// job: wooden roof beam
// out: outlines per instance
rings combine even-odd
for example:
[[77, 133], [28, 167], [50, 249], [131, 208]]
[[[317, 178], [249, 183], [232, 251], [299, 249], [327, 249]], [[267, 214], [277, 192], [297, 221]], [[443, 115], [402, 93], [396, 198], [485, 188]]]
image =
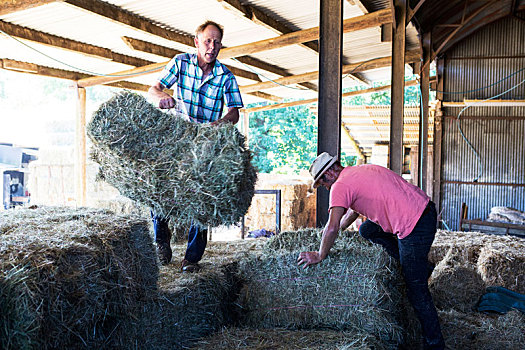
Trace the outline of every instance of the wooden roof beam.
[[[289, 107], [294, 106], [303, 105], [317, 102], [319, 98], [313, 98], [311, 99], [307, 99], [276, 104], [255, 107], [244, 109], [244, 112], [250, 113], [251, 112], [256, 112]], [[381, 91], [390, 90], [391, 85], [382, 86], [343, 93], [342, 97], [358, 96], [359, 95]], [[405, 86], [417, 85], [418, 81], [417, 80], [405, 81]], [[343, 108], [343, 118], [344, 116], [344, 106]], [[390, 118], [390, 115], [384, 118]]]
[[37, 0], [39, 1], [31, 0], [3, 0], [0, 9], [0, 15], [4, 15], [24, 10], [32, 8], [37, 7], [58, 1], [56, 0]]
[[[54, 78], [68, 80], [75, 82], [80, 79], [92, 77], [93, 76], [83, 73], [58, 69], [26, 62], [17, 61], [9, 59], [0, 59], [0, 68], [7, 70], [32, 74]], [[151, 87], [148, 85], [123, 81], [110, 83], [109, 82], [108, 86], [146, 92]], [[172, 93], [174, 91], [167, 90]]]
[[96, 0], [65, 0], [64, 2], [68, 4], [82, 9], [92, 13], [96, 14], [120, 24], [126, 25], [134, 29], [169, 40], [174, 41], [193, 48], [194, 46], [194, 41], [193, 36], [170, 29], [165, 28], [153, 23], [149, 20], [118, 7], [102, 1]]
[[[317, 38], [319, 34], [319, 27], [316, 27], [308, 29], [282, 35], [276, 38], [267, 39], [252, 43], [222, 49], [219, 55], [220, 59], [232, 58], [244, 55], [292, 45], [301, 42], [310, 41]], [[386, 10], [382, 10], [366, 15], [348, 19], [343, 22], [343, 32], [349, 32], [377, 26], [386, 23], [392, 22], [392, 12], [390, 8]], [[134, 74], [136, 73], [141, 75], [150, 74], [156, 71], [160, 71], [168, 62], [164, 62], [118, 73], [123, 74]], [[96, 77], [82, 80], [78, 82], [80, 87], [84, 87], [102, 84], [109, 82], [117, 81], [123, 79], [116, 77]], [[81, 1], [79, 0], [67, 0], [70, 1]]]
[[[278, 34], [285, 34], [293, 32], [294, 30], [285, 24], [277, 20], [255, 7], [248, 5], [242, 5], [239, 0], [218, 0], [223, 6], [223, 7], [239, 16], [247, 19], [254, 23], [262, 26]], [[298, 43], [298, 45], [307, 49], [317, 55], [319, 54], [319, 49], [317, 40], [308, 42]], [[371, 85], [365, 78], [358, 75], [350, 74], [349, 76], [360, 83]]]
[[[282, 85], [289, 85], [307, 81], [318, 80], [319, 71], [314, 71], [297, 75], [276, 79], [272, 81], [263, 82], [250, 85], [241, 86], [240, 88], [241, 92], [245, 93], [253, 91], [257, 91], [275, 87], [275, 83]], [[385, 57], [372, 60], [342, 66], [342, 74], [346, 74], [350, 72], [360, 72], [373, 69], [387, 67], [391, 66], [391, 57]], [[406, 53], [406, 63], [417, 62], [420, 58], [419, 51], [410, 51]]]
[[153, 62], [117, 53], [105, 48], [72, 40], [42, 32], [3, 21], [0, 20], [0, 29], [11, 36], [21, 39], [29, 40], [29, 41], [74, 52], [84, 54], [90, 56], [120, 63], [135, 67], [144, 66]]

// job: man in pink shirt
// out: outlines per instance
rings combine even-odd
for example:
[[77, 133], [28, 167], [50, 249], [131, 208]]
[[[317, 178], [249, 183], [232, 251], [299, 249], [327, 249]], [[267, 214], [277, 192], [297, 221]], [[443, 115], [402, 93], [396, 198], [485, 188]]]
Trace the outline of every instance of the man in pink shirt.
[[399, 261], [407, 288], [407, 296], [415, 310], [422, 327], [425, 349], [444, 349], [445, 345], [441, 331], [437, 314], [428, 286], [428, 279], [431, 269], [428, 259], [428, 254], [436, 233], [437, 215], [434, 204], [422, 190], [406, 181], [400, 176], [390, 170], [380, 166], [368, 164], [343, 168], [338, 159], [324, 152], [315, 159], [310, 168], [310, 173], [314, 179], [314, 187], [324, 186], [330, 191], [329, 220], [324, 228], [319, 251], [301, 252], [298, 259], [299, 265], [304, 264], [305, 268], [310, 265], [320, 263], [328, 254], [340, 230], [344, 230], [356, 220], [360, 213], [368, 219], [359, 227], [359, 233], [365, 238], [384, 247], [387, 253]]

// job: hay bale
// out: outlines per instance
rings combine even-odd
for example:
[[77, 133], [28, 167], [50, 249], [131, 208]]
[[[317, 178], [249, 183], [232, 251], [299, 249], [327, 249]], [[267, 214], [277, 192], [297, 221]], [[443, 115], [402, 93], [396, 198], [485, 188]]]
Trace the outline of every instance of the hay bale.
[[100, 174], [103, 179], [118, 189], [122, 195], [152, 208], [157, 215], [167, 218], [175, 217], [181, 225], [188, 226], [193, 223], [203, 226], [231, 225], [237, 223], [246, 212], [253, 196], [256, 177], [256, 173], [251, 163], [251, 153], [245, 146], [245, 139], [233, 125], [229, 124], [214, 126], [189, 122], [180, 117], [166, 113], [156, 108], [140, 95], [131, 93], [123, 93], [112, 98], [98, 109], [88, 127], [88, 134], [93, 143], [92, 157], [100, 166]]
[[487, 285], [495, 285], [502, 286], [520, 293], [525, 294], [525, 240], [521, 239], [517, 239], [513, 244], [491, 243], [484, 247], [481, 251], [477, 265], [479, 273]]
[[287, 350], [298, 349], [351, 350], [381, 350], [388, 349], [376, 338], [368, 334], [358, 334], [351, 332], [345, 332], [325, 330], [310, 330], [306, 331], [282, 329], [277, 328], [273, 329], [255, 329], [232, 327], [234, 328], [224, 328], [217, 332], [199, 341], [191, 349], [195, 350], [204, 349], [224, 350], [239, 349], [274, 349]]
[[[334, 249], [326, 260], [305, 270], [297, 265], [298, 250], [289, 252], [290, 248], [310, 247], [318, 231], [303, 230], [296, 233], [286, 233], [288, 237], [301, 237], [297, 241], [285, 243], [279, 237], [269, 240], [268, 245], [275, 247], [273, 242], [279, 241], [278, 250], [265, 247], [266, 254], [239, 262], [239, 270], [244, 282], [239, 301], [245, 312], [241, 317], [244, 325], [260, 328], [282, 327], [292, 329], [305, 329], [328, 328], [340, 330], [350, 330], [375, 336], [387, 343], [398, 344], [402, 341], [403, 333], [401, 324], [403, 316], [402, 305], [404, 298], [401, 291], [401, 276], [393, 260], [377, 246], [371, 246], [356, 236], [343, 240], [344, 244]], [[315, 245], [318, 249], [318, 241]]]
[[454, 309], [463, 312], [470, 312], [475, 310], [475, 307], [479, 299], [485, 290], [486, 286], [483, 280], [478, 272], [476, 264], [465, 263], [457, 259], [458, 255], [453, 250], [449, 250], [446, 257], [435, 267], [429, 282], [429, 286], [436, 308], [442, 310]]
[[501, 316], [494, 316], [477, 313], [466, 314], [453, 310], [439, 311], [440, 322], [447, 347], [453, 350], [483, 350], [506, 349], [510, 350], [519, 349], [523, 349], [523, 344], [525, 344], [525, 315], [517, 311], [513, 311]]
[[155, 290], [158, 271], [155, 254], [146, 221], [128, 217], [118, 217], [107, 211], [101, 210], [58, 208], [48, 208], [12, 210], [0, 213], [0, 302], [2, 309], [0, 316], [0, 349], [16, 349], [37, 348], [48, 349], [116, 347], [123, 342], [125, 330], [122, 326], [122, 320], [134, 313], [139, 301]]

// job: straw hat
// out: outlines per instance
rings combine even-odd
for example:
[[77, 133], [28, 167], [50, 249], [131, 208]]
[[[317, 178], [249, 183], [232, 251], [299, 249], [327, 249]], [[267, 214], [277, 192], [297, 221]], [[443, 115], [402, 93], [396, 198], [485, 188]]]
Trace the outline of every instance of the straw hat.
[[318, 182], [323, 175], [337, 160], [337, 156], [331, 156], [328, 152], [323, 152], [315, 159], [310, 167], [309, 171], [314, 180], [313, 187], [316, 188], [319, 186]]

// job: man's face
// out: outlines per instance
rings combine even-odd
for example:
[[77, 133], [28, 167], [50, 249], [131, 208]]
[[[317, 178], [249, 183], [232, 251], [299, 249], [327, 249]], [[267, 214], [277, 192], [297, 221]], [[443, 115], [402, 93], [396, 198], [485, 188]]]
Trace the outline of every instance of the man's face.
[[335, 179], [331, 170], [327, 170], [323, 175], [318, 181], [319, 186], [323, 186], [329, 190], [331, 190], [330, 189], [334, 182], [335, 184]]
[[195, 43], [197, 50], [197, 54], [200, 62], [203, 62], [209, 64], [213, 63], [217, 57], [219, 52], [222, 47], [222, 40], [220, 32], [214, 25], [208, 25], [195, 39]]

